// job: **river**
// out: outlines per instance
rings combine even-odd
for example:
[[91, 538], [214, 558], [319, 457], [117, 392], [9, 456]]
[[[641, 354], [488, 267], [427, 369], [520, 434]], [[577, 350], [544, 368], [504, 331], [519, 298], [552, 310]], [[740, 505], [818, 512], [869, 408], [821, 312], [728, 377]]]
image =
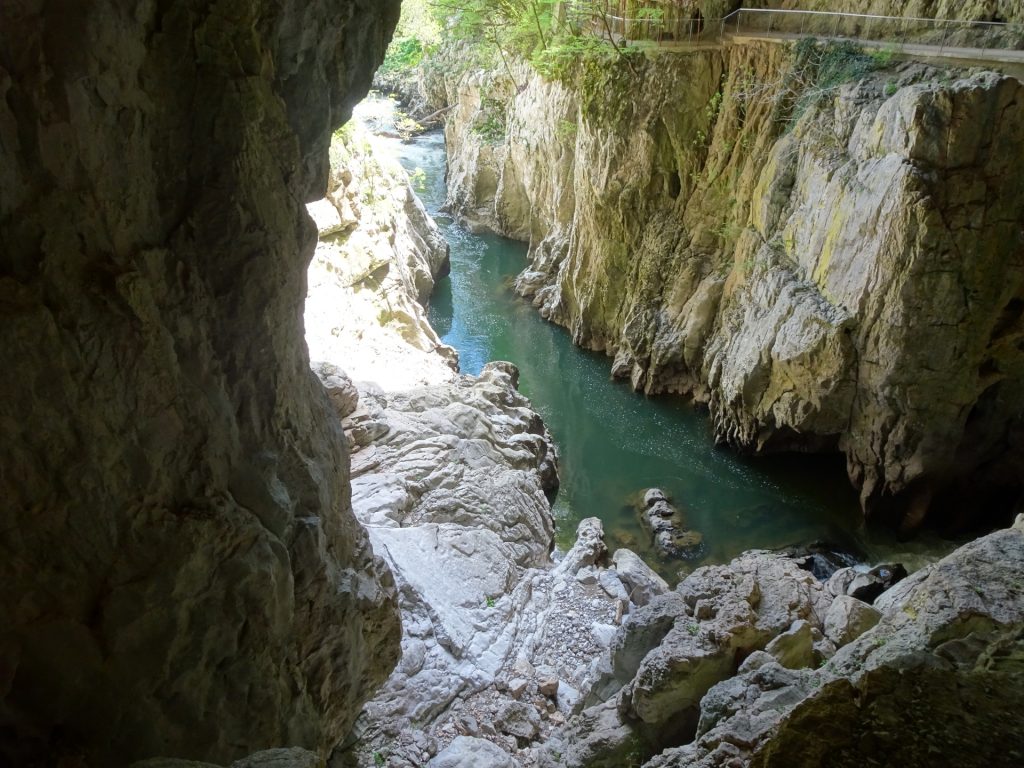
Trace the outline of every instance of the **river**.
[[[841, 456], [784, 456], [751, 459], [715, 445], [708, 415], [677, 397], [648, 398], [609, 378], [610, 359], [574, 346], [566, 330], [544, 321], [530, 304], [512, 291], [511, 281], [527, 265], [525, 244], [493, 235], [469, 233], [443, 211], [446, 194], [444, 141], [441, 132], [430, 132], [405, 143], [391, 142], [425, 205], [439, 225], [451, 246], [451, 276], [437, 283], [428, 318], [442, 339], [459, 351], [462, 372], [476, 375], [489, 360], [511, 360], [521, 371], [520, 388], [544, 418], [559, 448], [561, 487], [554, 503], [558, 547], [566, 548], [574, 541], [576, 524], [584, 517], [597, 516], [603, 521], [609, 546], [630, 546], [670, 578], [697, 565], [725, 561], [750, 548], [775, 548], [821, 540], [875, 560], [889, 553], [893, 543], [883, 533], [864, 529], [855, 493], [846, 476]], [[704, 535], [704, 554], [698, 561], [658, 562], [629, 500], [648, 487], [661, 487], [683, 511], [689, 527]]]

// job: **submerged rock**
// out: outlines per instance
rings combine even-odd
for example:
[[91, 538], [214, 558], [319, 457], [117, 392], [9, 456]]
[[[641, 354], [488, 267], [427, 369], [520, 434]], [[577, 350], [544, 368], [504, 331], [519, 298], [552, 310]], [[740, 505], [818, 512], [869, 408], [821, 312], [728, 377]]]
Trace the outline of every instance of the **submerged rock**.
[[637, 509], [642, 524], [651, 534], [654, 546], [659, 555], [667, 559], [698, 559], [704, 554], [703, 537], [699, 532], [687, 529], [682, 512], [672, 504], [662, 490], [653, 487], [644, 492], [642, 504]]

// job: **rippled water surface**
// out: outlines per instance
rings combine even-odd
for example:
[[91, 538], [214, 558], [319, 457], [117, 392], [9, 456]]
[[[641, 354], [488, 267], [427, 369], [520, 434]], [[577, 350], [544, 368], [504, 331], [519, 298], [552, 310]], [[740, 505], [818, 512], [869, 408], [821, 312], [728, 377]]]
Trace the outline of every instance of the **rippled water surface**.
[[[675, 398], [646, 398], [609, 377], [610, 359], [574, 347], [566, 331], [543, 320], [527, 302], [514, 294], [510, 282], [526, 265], [526, 245], [496, 236], [470, 234], [440, 211], [445, 198], [443, 136], [433, 132], [396, 147], [424, 202], [451, 244], [451, 278], [440, 280], [430, 308], [430, 320], [443, 340], [460, 351], [462, 371], [475, 374], [490, 360], [510, 360], [522, 371], [520, 387], [546, 421], [559, 447], [561, 487], [555, 505], [559, 546], [571, 546], [577, 521], [591, 515], [603, 519], [610, 544], [630, 546], [651, 559], [646, 537], [628, 499], [651, 485], [663, 488], [684, 511], [689, 526], [703, 533], [706, 551], [702, 562], [721, 562], [749, 548], [772, 548], [821, 539], [870, 554], [872, 548], [858, 529], [859, 511], [840, 459], [801, 456], [751, 460], [715, 446], [708, 417]], [[662, 564], [661, 570], [669, 575], [679, 564]]]

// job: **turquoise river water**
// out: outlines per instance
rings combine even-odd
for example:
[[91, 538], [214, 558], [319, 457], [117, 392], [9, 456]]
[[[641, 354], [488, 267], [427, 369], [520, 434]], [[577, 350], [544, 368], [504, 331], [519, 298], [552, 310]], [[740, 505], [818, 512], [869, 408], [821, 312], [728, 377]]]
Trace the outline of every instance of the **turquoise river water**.
[[661, 487], [684, 512], [689, 527], [704, 534], [705, 556], [698, 562], [659, 563], [667, 577], [701, 564], [726, 561], [747, 548], [774, 548], [820, 540], [873, 557], [880, 544], [863, 529], [855, 493], [846, 477], [841, 458], [804, 456], [746, 458], [715, 445], [708, 416], [678, 398], [647, 398], [610, 379], [610, 359], [575, 347], [564, 329], [547, 322], [510, 287], [513, 279], [526, 265], [526, 245], [497, 236], [470, 234], [441, 210], [445, 199], [445, 154], [442, 134], [434, 132], [395, 146], [426, 207], [441, 227], [451, 246], [451, 276], [438, 282], [428, 315], [442, 340], [459, 350], [462, 372], [475, 374], [490, 360], [509, 360], [521, 369], [520, 387], [545, 420], [559, 448], [561, 487], [554, 504], [559, 547], [571, 546], [578, 520], [592, 515], [603, 519], [609, 546], [630, 546], [652, 562], [649, 542], [628, 499], [644, 488]]

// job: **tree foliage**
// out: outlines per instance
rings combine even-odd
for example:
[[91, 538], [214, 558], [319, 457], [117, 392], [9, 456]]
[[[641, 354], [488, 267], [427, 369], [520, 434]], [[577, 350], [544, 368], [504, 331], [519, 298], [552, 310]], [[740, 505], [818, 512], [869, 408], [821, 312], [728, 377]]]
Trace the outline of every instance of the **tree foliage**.
[[[477, 49], [477, 60], [494, 61], [505, 69], [513, 81], [511, 62], [516, 59], [528, 60], [544, 77], [566, 80], [583, 60], [613, 56], [629, 62], [635, 52], [618, 42], [610, 22], [620, 3], [607, 0], [404, 0], [402, 19], [384, 65], [385, 70], [415, 67], [438, 39], [456, 41]], [[654, 24], [659, 23], [661, 11], [646, 8], [641, 17]]]

